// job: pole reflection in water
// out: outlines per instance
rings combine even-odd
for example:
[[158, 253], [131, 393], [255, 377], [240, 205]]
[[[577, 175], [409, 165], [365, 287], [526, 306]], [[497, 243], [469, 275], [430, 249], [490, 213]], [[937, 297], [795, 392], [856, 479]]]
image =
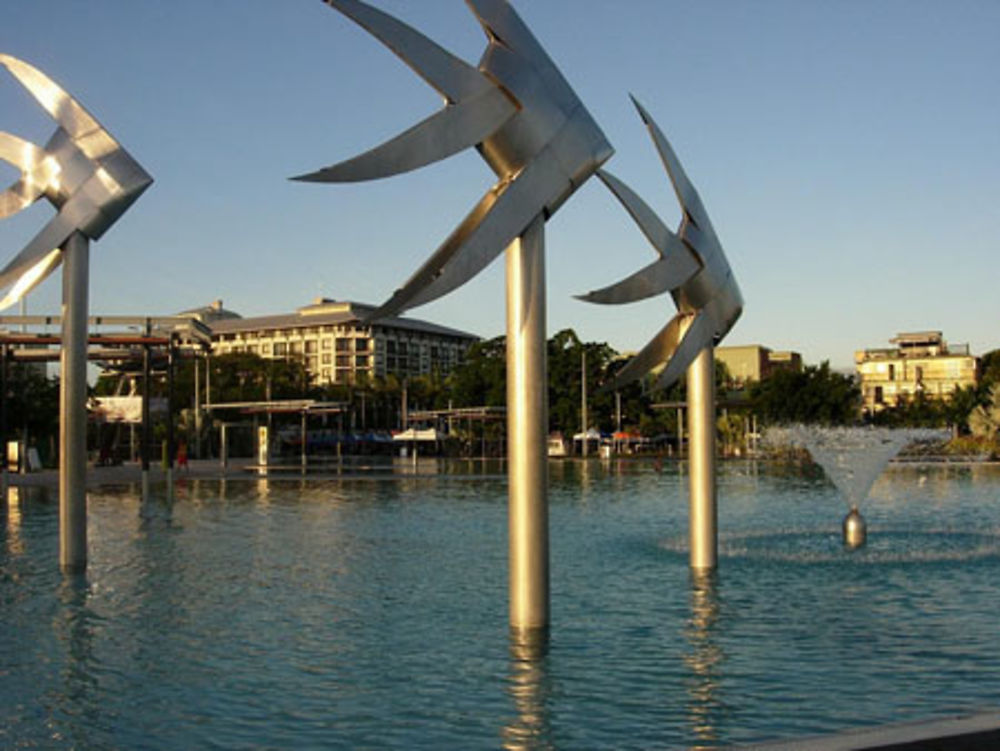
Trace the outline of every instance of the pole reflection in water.
[[101, 703], [97, 664], [95, 656], [95, 629], [97, 617], [89, 607], [91, 592], [86, 573], [78, 573], [64, 578], [58, 589], [59, 606], [53, 626], [53, 632], [65, 653], [61, 668], [62, 691], [57, 694], [59, 698], [55, 706], [50, 707], [50, 725], [53, 739], [62, 738], [70, 741], [70, 746], [91, 747], [96, 739], [90, 737], [90, 731], [78, 727], [74, 718], [82, 716], [90, 717], [95, 727], [100, 727]]
[[717, 633], [720, 605], [716, 572], [692, 570], [691, 575], [691, 614], [685, 625], [684, 633], [688, 648], [683, 661], [690, 672], [685, 681], [688, 697], [687, 714], [695, 749], [716, 747], [719, 741], [718, 730], [724, 705], [720, 695], [720, 684], [725, 655], [717, 639]]
[[6, 550], [9, 555], [22, 555], [26, 552], [21, 535], [22, 513], [22, 492], [20, 487], [8, 486], [5, 502], [2, 507], [6, 510]]
[[548, 629], [512, 629], [510, 633], [510, 671], [507, 690], [513, 701], [517, 717], [505, 726], [502, 733], [503, 747], [511, 751], [518, 751], [555, 748], [550, 721], [551, 688], [547, 658], [549, 639]]
[[166, 487], [163, 495], [149, 491], [140, 497], [139, 508], [139, 532], [148, 532], [153, 528], [169, 528], [173, 526], [173, 515], [175, 500], [172, 488]]

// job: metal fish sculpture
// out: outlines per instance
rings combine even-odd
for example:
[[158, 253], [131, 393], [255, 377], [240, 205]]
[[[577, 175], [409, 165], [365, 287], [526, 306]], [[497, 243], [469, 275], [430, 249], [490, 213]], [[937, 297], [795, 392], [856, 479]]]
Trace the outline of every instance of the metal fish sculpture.
[[379, 178], [412, 170], [475, 146], [499, 179], [437, 250], [389, 300], [370, 315], [371, 319], [394, 315], [443, 296], [476, 276], [539, 217], [546, 219], [614, 153], [605, 136], [526, 25], [505, 0], [465, 0], [482, 26], [489, 42], [477, 68], [456, 57], [409, 26], [358, 0], [323, 0], [378, 38], [445, 98], [444, 108], [391, 140], [355, 158], [294, 179], [321, 182], [348, 182]]
[[60, 125], [43, 148], [9, 133], [0, 132], [0, 158], [21, 171], [21, 177], [0, 194], [0, 219], [12, 216], [43, 197], [54, 205], [58, 212], [35, 237], [0, 272], [0, 289], [9, 288], [0, 305], [0, 309], [8, 307], [37, 285], [57, 267], [63, 257], [60, 248], [73, 233], [80, 232], [94, 240], [99, 239], [152, 182], [152, 178], [85, 109], [66, 92], [36, 68], [12, 56], [0, 53], [0, 66], [7, 69], [54, 119]]
[[728, 333], [742, 312], [743, 298], [702, 201], [662, 132], [644, 108], [633, 97], [633, 102], [648, 130], [670, 178], [683, 211], [683, 216], [676, 234], [667, 228], [655, 212], [623, 182], [605, 170], [599, 170], [598, 175], [627, 210], [659, 255], [653, 263], [615, 284], [579, 297], [585, 301], [603, 304], [631, 303], [670, 290], [679, 313], [603, 388], [613, 391], [667, 363], [657, 380], [657, 388], [667, 388], [681, 376], [703, 348], [717, 344]]

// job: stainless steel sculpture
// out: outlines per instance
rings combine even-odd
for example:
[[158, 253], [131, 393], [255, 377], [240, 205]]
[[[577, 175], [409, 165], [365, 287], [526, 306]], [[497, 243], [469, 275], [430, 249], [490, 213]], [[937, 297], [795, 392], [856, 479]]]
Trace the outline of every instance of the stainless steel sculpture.
[[586, 301], [605, 304], [629, 303], [670, 290], [679, 312], [626, 366], [605, 389], [614, 389], [643, 376], [665, 363], [656, 385], [666, 389], [687, 369], [691, 457], [690, 461], [691, 503], [690, 528], [691, 566], [697, 570], [716, 567], [716, 529], [714, 419], [714, 361], [712, 348], [728, 333], [742, 312], [742, 297], [720, 243], [698, 193], [691, 184], [665, 136], [643, 107], [633, 98], [671, 180], [684, 214], [677, 232], [670, 231], [651, 208], [622, 181], [602, 169], [597, 173], [631, 215], [660, 256], [655, 262], [618, 283], [580, 297]]
[[87, 561], [85, 476], [86, 470], [86, 363], [89, 260], [89, 241], [99, 239], [151, 183], [153, 179], [76, 100], [36, 68], [12, 56], [0, 53], [0, 63], [37, 101], [59, 125], [44, 148], [8, 133], [0, 132], [0, 158], [21, 170], [21, 178], [0, 194], [0, 219], [14, 215], [44, 196], [58, 211], [45, 227], [0, 272], [0, 289], [8, 288], [0, 308], [13, 304], [63, 263], [63, 322], [61, 364], [60, 493], [60, 563], [64, 570], [83, 570]]
[[438, 249], [389, 300], [372, 314], [372, 318], [392, 315], [439, 298], [471, 279], [507, 249], [508, 432], [510, 492], [510, 621], [516, 630], [548, 626], [548, 530], [546, 449], [547, 405], [544, 245], [544, 222], [614, 152], [604, 135], [528, 28], [505, 0], [465, 0], [490, 40], [477, 68], [457, 58], [409, 26], [359, 0], [325, 0], [332, 7], [352, 19], [389, 47], [445, 98], [445, 108], [381, 146], [355, 158], [297, 179], [321, 182], [347, 182], [379, 178], [411, 170], [475, 146], [499, 179]]

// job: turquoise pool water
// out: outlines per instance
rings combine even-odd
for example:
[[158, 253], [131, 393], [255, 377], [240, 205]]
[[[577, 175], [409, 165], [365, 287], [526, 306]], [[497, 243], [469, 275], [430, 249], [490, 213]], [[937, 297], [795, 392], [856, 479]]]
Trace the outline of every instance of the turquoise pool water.
[[495, 466], [420, 464], [422, 475], [346, 478], [183, 480], [171, 504], [160, 493], [144, 508], [134, 487], [109, 487], [89, 495], [91, 561], [86, 577], [65, 579], [58, 571], [57, 495], [21, 490], [0, 510], [0, 748], [241, 748], [639, 748], [714, 747], [996, 708], [1000, 693], [1000, 470], [991, 466], [890, 468], [863, 509], [869, 524], [869, 547], [845, 552], [837, 535], [846, 507], [822, 475], [783, 472], [764, 464], [723, 463], [720, 480], [720, 568], [713, 581], [691, 580], [686, 555], [686, 483], [682, 466], [592, 461], [551, 464], [552, 635], [545, 655], [510, 644], [506, 629], [506, 480]]

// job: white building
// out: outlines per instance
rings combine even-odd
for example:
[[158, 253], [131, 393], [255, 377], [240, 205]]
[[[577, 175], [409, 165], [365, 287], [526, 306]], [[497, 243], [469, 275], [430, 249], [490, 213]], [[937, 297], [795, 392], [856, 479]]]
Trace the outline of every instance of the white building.
[[480, 338], [472, 334], [416, 319], [392, 317], [366, 323], [361, 319], [375, 308], [364, 304], [320, 298], [292, 313], [245, 318], [223, 308], [221, 301], [184, 313], [199, 318], [212, 328], [212, 354], [247, 352], [271, 359], [302, 358], [314, 382], [320, 385], [354, 383], [362, 373], [369, 377], [393, 375], [400, 377], [446, 373], [460, 363], [466, 350]]

